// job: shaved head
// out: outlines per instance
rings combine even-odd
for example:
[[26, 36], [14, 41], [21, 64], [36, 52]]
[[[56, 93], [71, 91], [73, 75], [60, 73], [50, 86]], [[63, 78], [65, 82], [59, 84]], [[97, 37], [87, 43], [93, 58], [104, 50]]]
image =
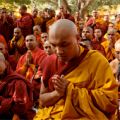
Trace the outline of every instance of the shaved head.
[[20, 31], [22, 30], [18, 27], [14, 28], [14, 31], [18, 30], [16, 31]]
[[76, 25], [71, 21], [67, 19], [61, 19], [56, 22], [51, 26], [50, 27], [49, 33], [50, 35], [53, 34], [51, 35], [55, 34], [54, 35], [58, 33], [64, 34], [66, 34], [64, 33], [69, 34], [67, 33], [77, 35], [78, 33]]
[[60, 60], [68, 62], [70, 60], [76, 56], [77, 56], [79, 48], [78, 41], [78, 34], [76, 25], [71, 21], [66, 19], [60, 19], [51, 26], [49, 32], [49, 41], [51, 45], [52, 45], [54, 50], [55, 50], [55, 54], [57, 55]]

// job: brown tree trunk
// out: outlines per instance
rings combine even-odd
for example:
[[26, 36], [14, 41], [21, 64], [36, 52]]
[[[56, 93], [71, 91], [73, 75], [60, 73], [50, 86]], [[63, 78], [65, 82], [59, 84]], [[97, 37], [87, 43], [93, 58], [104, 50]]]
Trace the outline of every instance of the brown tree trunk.
[[62, 4], [66, 9], [67, 10], [70, 12], [71, 12], [71, 10], [68, 4], [67, 0], [62, 0]]
[[84, 18], [84, 16], [87, 11], [88, 6], [92, 3], [91, 2], [95, 1], [93, 0], [78, 0], [78, 9], [81, 17]]

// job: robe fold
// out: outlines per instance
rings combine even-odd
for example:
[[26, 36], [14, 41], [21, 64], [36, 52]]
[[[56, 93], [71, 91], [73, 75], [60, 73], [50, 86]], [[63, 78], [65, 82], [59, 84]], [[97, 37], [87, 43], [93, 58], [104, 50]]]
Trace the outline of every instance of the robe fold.
[[7, 42], [6, 41], [4, 37], [5, 36], [0, 35], [0, 43], [3, 43], [5, 46], [5, 48], [8, 48]]
[[26, 13], [19, 19], [21, 20], [17, 20], [17, 27], [20, 27], [22, 31], [23, 36], [26, 37], [28, 35], [33, 33], [34, 20], [33, 19], [32, 15], [28, 13]]
[[102, 45], [104, 48], [106, 53], [106, 57], [109, 62], [111, 62], [115, 57], [115, 49], [113, 48], [110, 49], [109, 47], [110, 43], [110, 41], [106, 40], [108, 41], [104, 41], [102, 44]]
[[0, 119], [11, 119], [15, 113], [16, 114], [20, 117], [20, 118], [29, 120], [33, 120], [32, 119], [35, 113], [32, 110], [33, 101], [32, 100], [32, 88], [30, 84], [25, 80], [25, 78], [20, 75], [16, 73], [10, 72], [8, 73], [9, 70], [7, 70], [7, 76], [2, 79], [0, 83]]
[[[49, 64], [47, 68], [47, 72], [52, 70], [53, 68], [53, 73], [50, 73], [49, 78], [47, 75], [46, 77], [47, 79], [45, 79], [44, 75], [45, 70], [44, 72], [43, 70], [43, 81], [45, 85], [45, 80], [49, 82], [48, 78], [49, 79], [58, 71], [54, 71], [54, 67], [58, 66], [58, 70], [59, 68], [63, 71], [58, 73], [65, 75], [64, 78], [70, 81], [70, 82], [67, 88], [65, 96], [58, 101], [54, 106], [45, 107], [40, 109], [34, 118], [34, 120], [44, 120], [48, 119], [63, 120], [115, 120], [115, 116], [114, 115], [117, 108], [118, 90], [117, 92], [118, 86], [115, 80], [108, 62], [107, 61], [101, 54], [96, 51], [91, 50], [87, 52], [86, 56], [82, 47], [81, 48], [81, 52], [82, 50], [81, 56], [83, 52], [85, 56], [82, 56], [82, 60], [81, 61], [80, 57], [73, 60], [64, 68], [68, 68], [66, 69], [62, 69], [65, 67], [60, 68], [59, 65], [53, 60], [57, 60], [57, 58], [53, 57], [49, 58]], [[75, 66], [72, 69], [71, 65]], [[71, 70], [67, 69], [70, 68]], [[78, 61], [78, 63], [75, 62]], [[61, 66], [63, 65], [62, 63]]]
[[36, 70], [37, 70], [36, 66], [41, 66], [42, 61], [44, 60], [47, 55], [46, 54], [44, 51], [37, 47], [32, 51], [31, 50], [32, 54], [33, 63], [31, 63], [29, 67], [27, 66], [25, 66], [26, 59], [27, 53], [20, 57], [20, 58], [17, 65], [16, 69], [17, 73], [18, 73], [25, 77], [28, 82], [29, 80], [29, 83], [31, 83], [33, 88], [33, 92], [36, 94], [33, 94], [34, 99], [35, 97], [34, 101], [36, 102], [39, 98], [40, 87], [40, 83], [41, 85], [40, 80], [37, 80], [33, 79], [35, 74], [36, 74]]

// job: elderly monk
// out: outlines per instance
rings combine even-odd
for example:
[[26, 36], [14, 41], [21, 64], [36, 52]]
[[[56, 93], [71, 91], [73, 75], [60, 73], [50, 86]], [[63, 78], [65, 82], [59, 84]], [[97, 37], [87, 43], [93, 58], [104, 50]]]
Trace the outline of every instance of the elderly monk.
[[109, 62], [111, 62], [115, 57], [115, 51], [114, 47], [115, 41], [115, 36], [116, 32], [115, 29], [109, 29], [107, 32], [107, 34], [108, 40], [101, 43], [102, 44], [104, 48], [106, 53], [106, 57]]
[[114, 75], [117, 81], [118, 81], [119, 87], [118, 92], [119, 90], [119, 119], [120, 117], [120, 38], [115, 44], [115, 57], [116, 57], [112, 62], [111, 60], [110, 65], [112, 69]]
[[44, 42], [44, 51], [49, 55], [53, 54], [54, 52], [53, 48], [49, 41], [48, 40]]
[[21, 56], [18, 62], [16, 70], [18, 73], [26, 77], [27, 81], [30, 81], [28, 82], [32, 83], [33, 89], [34, 89], [33, 93], [34, 91], [33, 96], [35, 98], [33, 98], [35, 102], [34, 103], [36, 102], [39, 97], [40, 87], [40, 80], [38, 79], [34, 79], [34, 77], [37, 71], [38, 67], [38, 65], [39, 67], [46, 56], [46, 53], [38, 47], [36, 39], [34, 35], [28, 35], [26, 38], [25, 43], [28, 50], [23, 56]]
[[34, 36], [35, 36], [38, 43], [38, 45], [42, 50], [43, 48], [43, 42], [41, 40], [41, 29], [39, 25], [35, 25], [33, 28]]
[[34, 21], [32, 15], [28, 13], [27, 12], [27, 7], [25, 5], [21, 5], [19, 11], [21, 15], [21, 17], [18, 21], [17, 19], [17, 27], [20, 27], [22, 31], [23, 36], [25, 37], [30, 34], [32, 34], [32, 30], [34, 25]]
[[1, 52], [0, 55], [0, 119], [3, 120], [10, 120], [16, 118], [18, 120], [22, 119], [31, 120], [33, 116], [31, 115], [34, 115], [32, 111], [32, 95], [31, 86], [25, 79], [25, 78], [20, 75], [16, 73], [12, 73], [14, 72], [11, 70], [9, 65], [5, 59], [3, 54]]
[[34, 21], [35, 26], [36, 25], [40, 25], [40, 27], [43, 21], [43, 19], [42, 18], [38, 16], [38, 9], [35, 8], [32, 12], [32, 14]]
[[73, 16], [69, 13], [67, 11], [64, 7], [65, 6], [60, 6], [59, 10], [60, 9], [58, 16], [57, 14], [56, 16], [56, 20], [63, 19], [68, 19], [74, 22], [75, 22], [75, 20]]
[[25, 43], [24, 36], [23, 36], [20, 28], [15, 28], [14, 31], [14, 35], [10, 42], [9, 49], [10, 54], [15, 56], [16, 60], [17, 62], [18, 60], [22, 54], [24, 54], [26, 52], [26, 48]]
[[107, 119], [115, 120], [114, 115], [117, 108], [117, 102], [118, 94], [117, 90], [118, 86], [115, 80], [108, 62], [101, 54], [96, 51], [86, 49], [79, 45], [77, 41], [77, 36], [78, 34], [76, 26], [72, 21], [63, 19], [54, 23], [51, 27], [49, 33], [49, 41], [55, 49], [55, 54], [57, 55], [49, 56], [44, 62], [44, 68], [40, 68], [43, 70], [43, 74], [41, 86], [40, 99], [40, 108], [34, 119], [35, 120], [44, 120], [48, 119], [63, 120], [100, 120], [109, 120]]
[[[115, 77], [119, 77], [117, 75], [119, 71], [118, 69], [120, 69], [119, 66], [120, 68], [120, 38], [115, 44], [115, 56], [116, 58], [112, 61], [110, 63], [112, 70], [115, 76]], [[120, 73], [119, 72], [119, 74], [120, 74]], [[118, 81], [118, 78], [117, 79]]]

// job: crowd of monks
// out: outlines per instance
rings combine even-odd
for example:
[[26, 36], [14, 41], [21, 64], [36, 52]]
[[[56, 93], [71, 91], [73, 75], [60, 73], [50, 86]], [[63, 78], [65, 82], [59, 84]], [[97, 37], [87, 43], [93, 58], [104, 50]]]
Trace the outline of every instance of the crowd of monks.
[[120, 13], [116, 13], [114, 21], [111, 21], [109, 15], [100, 16], [97, 10], [92, 10], [92, 15], [85, 18], [85, 20], [81, 18], [78, 12], [73, 15], [68, 12], [62, 5], [59, 9], [59, 13], [57, 15], [54, 10], [46, 8], [42, 11], [38, 11], [36, 8], [29, 14], [25, 5], [21, 5], [19, 10], [20, 16], [18, 19], [15, 15], [9, 15], [6, 8], [0, 9], [0, 120], [65, 120], [119, 120], [120, 114], [120, 94], [119, 96], [120, 88]]

